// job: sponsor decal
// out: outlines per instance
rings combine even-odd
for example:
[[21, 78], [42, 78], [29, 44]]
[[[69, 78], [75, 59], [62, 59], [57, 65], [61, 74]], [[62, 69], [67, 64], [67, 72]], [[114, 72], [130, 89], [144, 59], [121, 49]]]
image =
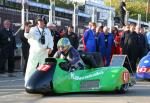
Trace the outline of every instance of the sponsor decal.
[[130, 74], [128, 73], [130, 72], [123, 72], [123, 82], [126, 83], [129, 81]]
[[147, 68], [145, 67], [141, 67], [143, 68], [138, 68], [138, 73], [143, 73], [147, 71]]
[[146, 71], [149, 73], [150, 73], [150, 68]]
[[40, 65], [37, 69], [37, 70], [46, 72], [47, 71], [50, 69], [51, 65]]
[[98, 72], [84, 76], [78, 76], [74, 74], [76, 73], [71, 73], [71, 79], [78, 80], [83, 80], [93, 77], [100, 75], [103, 75], [105, 73], [102, 71], [100, 72]]

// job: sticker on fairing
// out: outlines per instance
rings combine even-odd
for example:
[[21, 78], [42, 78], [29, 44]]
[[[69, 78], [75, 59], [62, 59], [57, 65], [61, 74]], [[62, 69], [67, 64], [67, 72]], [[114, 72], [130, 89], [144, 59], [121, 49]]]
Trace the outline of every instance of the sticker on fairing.
[[147, 71], [147, 68], [145, 67], [141, 67], [143, 68], [138, 68], [138, 73], [143, 73]]
[[129, 72], [123, 72], [123, 82], [126, 83], [129, 81], [130, 76]]
[[78, 80], [83, 80], [87, 79], [101, 75], [105, 74], [103, 73], [105, 72], [101, 71], [99, 72], [98, 72], [86, 75], [87, 76], [79, 76], [73, 73], [71, 73], [71, 79]]
[[46, 72], [47, 71], [50, 69], [51, 65], [40, 65], [37, 69], [37, 70]]

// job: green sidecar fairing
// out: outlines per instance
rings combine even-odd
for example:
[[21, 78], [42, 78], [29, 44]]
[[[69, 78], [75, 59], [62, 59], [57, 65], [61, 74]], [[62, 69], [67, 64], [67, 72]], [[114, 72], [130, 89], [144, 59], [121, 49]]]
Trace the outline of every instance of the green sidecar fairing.
[[83, 70], [66, 71], [61, 68], [60, 65], [62, 63], [66, 61], [62, 59], [49, 58], [49, 64], [45, 64], [46, 66], [49, 65], [51, 66], [47, 68], [43, 67], [42, 69], [36, 69], [32, 75], [30, 77], [25, 86], [26, 91], [29, 93], [46, 93], [50, 92], [59, 93], [81, 92], [90, 92], [101, 91], [105, 92], [112, 91], [118, 91], [121, 93], [125, 93], [130, 85], [131, 80], [130, 79], [130, 74], [126, 68], [122, 67], [107, 67], [91, 68], [87, 68]]

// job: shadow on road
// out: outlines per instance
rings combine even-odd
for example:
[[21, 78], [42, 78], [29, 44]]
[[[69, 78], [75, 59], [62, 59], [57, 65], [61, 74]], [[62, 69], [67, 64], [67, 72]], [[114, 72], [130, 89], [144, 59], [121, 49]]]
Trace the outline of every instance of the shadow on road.
[[115, 92], [98, 92], [84, 93], [70, 93], [56, 94], [47, 94], [42, 96], [45, 97], [75, 97], [73, 98], [80, 97], [101, 97], [99, 96], [103, 97], [107, 97], [105, 96], [110, 97], [118, 97], [127, 96], [125, 97], [137, 96], [141, 97], [141, 96], [145, 97], [146, 96], [150, 96], [150, 91], [147, 89], [139, 89], [141, 90], [137, 89], [130, 89], [129, 91], [124, 94], [119, 94]]

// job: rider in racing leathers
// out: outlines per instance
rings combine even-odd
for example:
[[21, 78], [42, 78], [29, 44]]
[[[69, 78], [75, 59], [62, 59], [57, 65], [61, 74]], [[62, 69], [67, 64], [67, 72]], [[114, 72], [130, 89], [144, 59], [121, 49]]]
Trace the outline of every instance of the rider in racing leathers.
[[58, 42], [57, 46], [58, 50], [55, 54], [54, 57], [54, 58], [58, 58], [67, 59], [65, 60], [69, 61], [62, 64], [66, 67], [64, 68], [62, 69], [69, 70], [70, 67], [74, 67], [76, 69], [84, 69], [85, 65], [82, 60], [78, 51], [73, 47], [72, 47], [68, 38], [61, 38]]

